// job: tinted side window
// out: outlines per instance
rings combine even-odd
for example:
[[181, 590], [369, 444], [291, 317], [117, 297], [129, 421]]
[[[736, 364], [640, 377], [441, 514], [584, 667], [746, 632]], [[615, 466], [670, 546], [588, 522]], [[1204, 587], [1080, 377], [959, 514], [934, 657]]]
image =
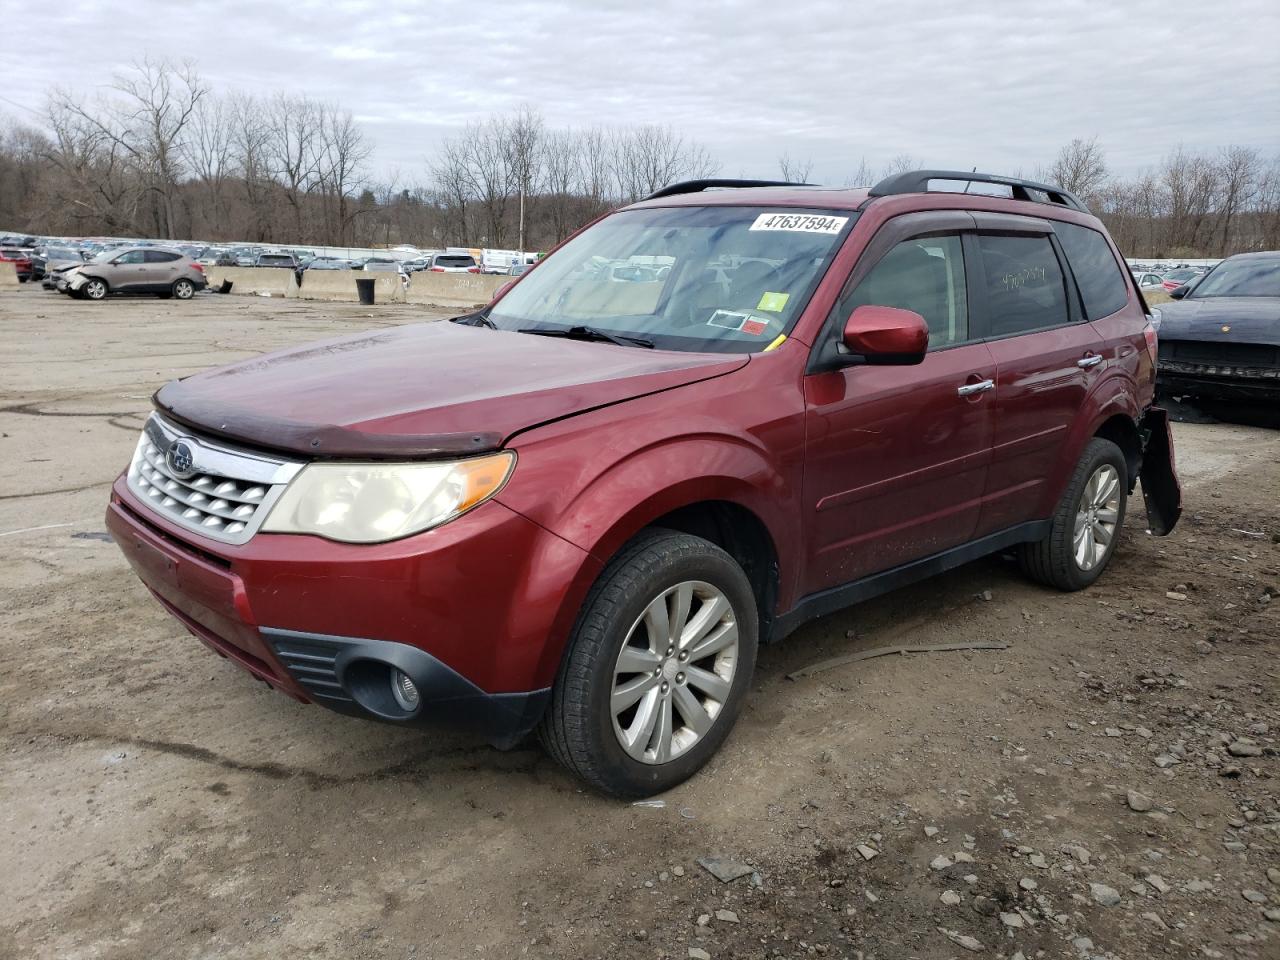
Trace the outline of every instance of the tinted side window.
[[1065, 279], [1054, 249], [1047, 236], [979, 234], [978, 239], [983, 261], [983, 278], [986, 286], [990, 337], [1002, 337], [1067, 324], [1070, 318], [1067, 301]]
[[955, 234], [911, 239], [899, 243], [886, 254], [841, 304], [842, 317], [846, 318], [857, 306], [874, 305], [902, 308], [921, 314], [928, 325], [930, 349], [966, 341], [969, 336], [964, 264], [960, 237]]
[[1082, 296], [1087, 318], [1093, 320], [1113, 314], [1124, 307], [1128, 300], [1128, 286], [1107, 242], [1101, 233], [1079, 225], [1057, 222], [1054, 226]]
[[144, 251], [136, 250], [128, 253], [118, 258], [116, 262], [122, 264], [140, 264], [144, 262]]
[[174, 261], [180, 258], [180, 255], [161, 251], [145, 251], [145, 261], [148, 263], [166, 263]]

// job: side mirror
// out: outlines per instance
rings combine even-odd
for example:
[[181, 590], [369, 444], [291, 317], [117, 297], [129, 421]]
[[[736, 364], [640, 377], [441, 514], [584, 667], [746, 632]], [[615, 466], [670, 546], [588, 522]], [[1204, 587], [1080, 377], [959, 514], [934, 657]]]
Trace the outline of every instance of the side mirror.
[[1179, 300], [1184, 298], [1190, 291], [1190, 284], [1184, 284], [1170, 291], [1169, 295], [1172, 299]]
[[874, 305], [864, 305], [855, 309], [845, 324], [842, 342], [846, 359], [853, 363], [863, 363], [873, 365], [914, 365], [922, 362], [928, 347], [928, 326], [923, 317], [915, 312], [898, 308]]

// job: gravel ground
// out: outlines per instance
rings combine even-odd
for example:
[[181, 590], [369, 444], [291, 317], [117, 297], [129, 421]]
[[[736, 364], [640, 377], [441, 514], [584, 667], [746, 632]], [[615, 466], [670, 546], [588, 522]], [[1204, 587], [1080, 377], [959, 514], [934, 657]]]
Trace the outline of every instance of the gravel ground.
[[[1174, 537], [1147, 537], [1135, 509], [1111, 570], [1088, 592], [1061, 596], [1025, 583], [1006, 558], [995, 557], [812, 624], [761, 656], [753, 692], [733, 737], [704, 773], [652, 804], [628, 805], [586, 793], [534, 748], [501, 753], [454, 733], [407, 731], [343, 718], [270, 692], [187, 636], [149, 597], [105, 535], [101, 517], [110, 482], [129, 455], [153, 390], [169, 378], [294, 342], [428, 316], [422, 310], [204, 295], [187, 304], [147, 300], [82, 303], [27, 288], [0, 298], [0, 818], [0, 957], [656, 958], [801, 957], [1144, 957], [1273, 958], [1280, 954], [1280, 708], [1280, 432], [1241, 426], [1183, 423], [1174, 426], [1187, 510]], [[879, 657], [788, 680], [801, 666], [881, 645], [1006, 642], [1008, 650]]]

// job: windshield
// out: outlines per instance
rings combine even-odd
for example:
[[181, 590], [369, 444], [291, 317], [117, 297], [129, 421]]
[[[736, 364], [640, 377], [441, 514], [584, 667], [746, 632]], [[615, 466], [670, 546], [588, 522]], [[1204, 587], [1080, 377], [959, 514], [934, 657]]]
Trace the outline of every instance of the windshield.
[[1199, 282], [1190, 293], [1191, 298], [1200, 299], [1210, 297], [1280, 297], [1280, 258], [1242, 258], [1223, 261]]
[[507, 330], [563, 330], [584, 325], [610, 334], [644, 338], [662, 349], [726, 352], [753, 352], [762, 350], [791, 328], [856, 216], [855, 212], [726, 206], [637, 209], [612, 215], [573, 239], [513, 287], [488, 315], [494, 325]]

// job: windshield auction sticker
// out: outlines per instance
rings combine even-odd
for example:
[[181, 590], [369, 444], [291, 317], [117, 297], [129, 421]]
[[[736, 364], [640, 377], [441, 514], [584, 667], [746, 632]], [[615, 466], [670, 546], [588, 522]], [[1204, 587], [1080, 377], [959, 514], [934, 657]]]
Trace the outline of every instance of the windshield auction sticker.
[[848, 221], [848, 217], [836, 217], [820, 215], [767, 213], [759, 215], [749, 229], [753, 231], [784, 231], [826, 234], [838, 234]]

